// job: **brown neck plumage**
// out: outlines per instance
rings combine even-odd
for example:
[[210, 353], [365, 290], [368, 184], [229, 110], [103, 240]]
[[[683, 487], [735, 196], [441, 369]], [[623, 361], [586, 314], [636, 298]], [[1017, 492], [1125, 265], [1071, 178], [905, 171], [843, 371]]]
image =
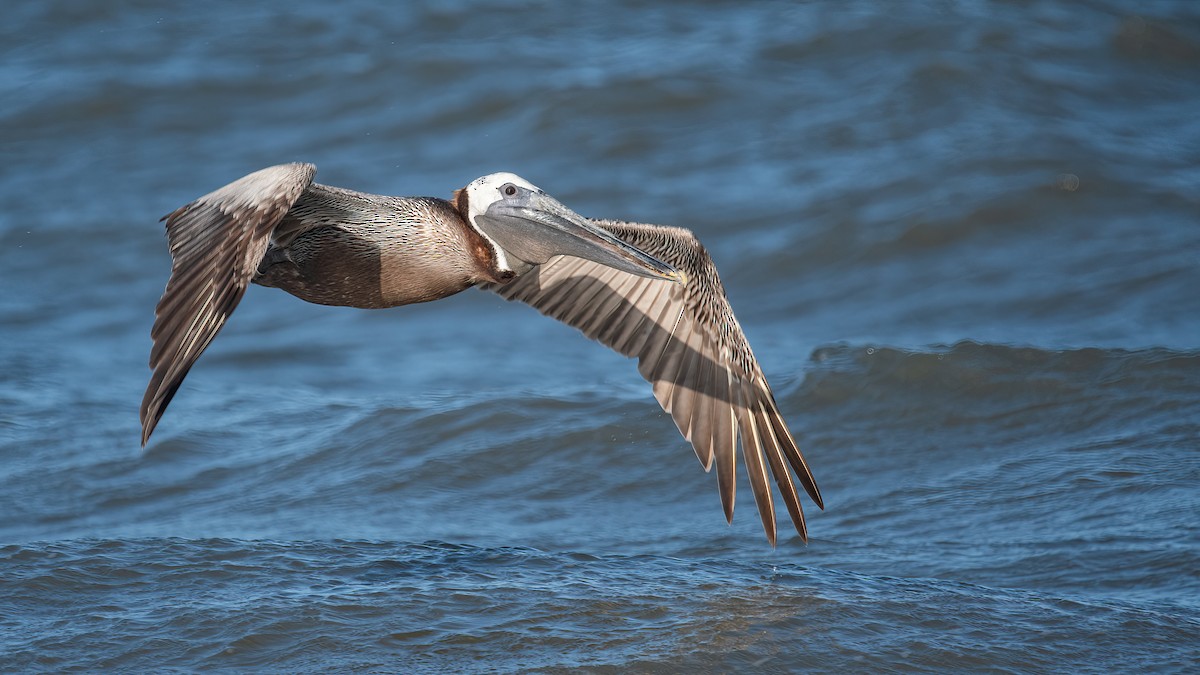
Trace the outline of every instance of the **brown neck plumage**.
[[469, 221], [470, 213], [468, 194], [466, 188], [454, 190], [450, 203], [463, 223], [470, 249], [480, 268], [489, 278], [493, 283], [502, 283], [510, 280], [516, 275], [513, 271], [500, 269], [491, 243], [487, 241]]

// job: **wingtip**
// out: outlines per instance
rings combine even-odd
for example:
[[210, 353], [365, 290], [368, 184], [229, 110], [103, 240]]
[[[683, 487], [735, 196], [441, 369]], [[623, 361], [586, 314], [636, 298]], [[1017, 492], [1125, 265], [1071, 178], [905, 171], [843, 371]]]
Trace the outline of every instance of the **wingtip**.
[[825, 509], [823, 498], [819, 487], [811, 473], [807, 469], [807, 465], [804, 465], [805, 473], [801, 474], [797, 472], [803, 479], [804, 487], [809, 496], [812, 500], [821, 510]]
[[169, 395], [165, 402], [161, 399], [156, 400], [151, 397], [151, 390], [148, 390], [147, 394], [139, 411], [139, 419], [142, 428], [141, 439], [141, 447], [145, 447], [161, 419], [166, 406], [173, 394]]
[[149, 418], [143, 415], [141, 420], [142, 424], [141, 443], [141, 447], [145, 448], [151, 436], [156, 425], [157, 420]]

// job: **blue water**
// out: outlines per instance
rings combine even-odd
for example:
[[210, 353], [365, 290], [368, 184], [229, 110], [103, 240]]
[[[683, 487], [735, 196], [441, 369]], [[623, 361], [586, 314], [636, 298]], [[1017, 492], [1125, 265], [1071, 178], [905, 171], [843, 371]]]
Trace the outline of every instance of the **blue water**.
[[[410, 672], [1189, 671], [1200, 658], [1200, 39], [1200, 5], [1187, 2], [1097, 2], [553, 4], [467, 1], [426, 8], [292, 2], [284, 10], [231, 3], [21, 3], [0, 24], [0, 623], [0, 670]], [[733, 526], [724, 524], [716, 489], [630, 362], [527, 308], [475, 290], [432, 304], [374, 312], [309, 305], [276, 290], [254, 287], [182, 388], [148, 447], [140, 450], [137, 408], [147, 381], [152, 313], [171, 267], [159, 216], [252, 170], [288, 161], [314, 161], [320, 182], [383, 194], [444, 196], [484, 173], [513, 170], [585, 215], [689, 226], [716, 259], [733, 305], [821, 487], [828, 509], [808, 508], [810, 543], [786, 534], [770, 549], [743, 483]]]

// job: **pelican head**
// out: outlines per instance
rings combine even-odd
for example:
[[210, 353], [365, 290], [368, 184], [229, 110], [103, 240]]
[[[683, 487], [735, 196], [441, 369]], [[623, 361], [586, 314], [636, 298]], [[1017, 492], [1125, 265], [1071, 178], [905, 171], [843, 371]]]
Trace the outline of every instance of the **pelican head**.
[[514, 258], [529, 265], [543, 264], [554, 256], [563, 255], [581, 258], [644, 277], [669, 280], [681, 283], [686, 279], [678, 270], [632, 246], [574, 212], [526, 180], [512, 173], [495, 173], [476, 179], [465, 188], [466, 206], [464, 215], [470, 224], [495, 245], [502, 266], [506, 261], [510, 267]]

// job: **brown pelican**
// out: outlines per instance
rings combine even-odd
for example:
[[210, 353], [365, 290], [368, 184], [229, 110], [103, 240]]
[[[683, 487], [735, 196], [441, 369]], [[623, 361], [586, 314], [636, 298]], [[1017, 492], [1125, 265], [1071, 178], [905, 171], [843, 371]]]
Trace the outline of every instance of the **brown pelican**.
[[799, 535], [807, 542], [807, 531], [792, 471], [814, 502], [823, 509], [820, 492], [779, 411], [770, 388], [729, 305], [716, 269], [704, 248], [687, 229], [583, 218], [523, 179], [507, 172], [485, 176], [456, 191], [450, 199], [378, 196], [314, 183], [315, 166], [296, 163], [262, 169], [189, 203], [164, 217], [173, 266], [152, 327], [151, 378], [140, 409], [144, 446], [190, 368], [226, 322], [251, 283], [279, 288], [312, 303], [365, 308], [382, 308], [441, 299], [475, 285], [525, 303], [625, 355], [639, 358], [639, 369], [707, 471], [716, 463], [719, 491], [727, 521], [733, 520], [736, 452], [739, 435], [749, 480], [768, 540], [776, 542], [775, 510], [767, 475], [769, 466]]

